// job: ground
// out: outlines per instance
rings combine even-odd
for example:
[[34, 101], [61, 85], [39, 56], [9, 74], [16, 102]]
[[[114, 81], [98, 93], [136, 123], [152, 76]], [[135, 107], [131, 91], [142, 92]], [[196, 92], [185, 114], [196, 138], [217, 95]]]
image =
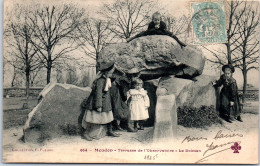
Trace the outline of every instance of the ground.
[[[20, 149], [37, 148], [45, 148], [58, 149], [62, 147], [72, 147], [77, 148], [87, 147], [95, 145], [95, 147], [101, 147], [104, 145], [110, 145], [112, 146], [120, 144], [124, 147], [129, 146], [148, 146], [152, 139], [152, 135], [153, 127], [147, 128], [143, 131], [139, 131], [136, 133], [130, 133], [125, 131], [119, 132], [121, 136], [116, 138], [112, 137], [106, 137], [99, 140], [95, 140], [90, 142], [83, 139], [79, 136], [65, 136], [58, 138], [52, 140], [41, 145], [29, 143], [25, 143], [20, 140], [23, 134], [23, 125], [25, 121], [30, 109], [13, 109], [11, 110], [4, 110], [4, 114], [3, 119], [4, 119], [3, 140], [3, 151], [5, 152], [3, 157], [3, 161], [11, 159], [9, 157], [15, 154], [12, 150], [16, 148]], [[258, 102], [252, 101], [244, 105], [244, 112], [242, 115], [243, 123], [236, 121], [232, 123], [228, 123], [223, 120], [223, 124], [213, 125], [205, 129], [197, 128], [188, 128], [178, 125], [177, 140], [181, 142], [186, 136], [191, 136], [195, 137], [206, 136], [210, 133], [214, 133], [221, 130], [225, 131], [238, 132], [248, 132], [252, 131], [257, 132], [258, 130]], [[32, 100], [35, 102], [35, 99]]]

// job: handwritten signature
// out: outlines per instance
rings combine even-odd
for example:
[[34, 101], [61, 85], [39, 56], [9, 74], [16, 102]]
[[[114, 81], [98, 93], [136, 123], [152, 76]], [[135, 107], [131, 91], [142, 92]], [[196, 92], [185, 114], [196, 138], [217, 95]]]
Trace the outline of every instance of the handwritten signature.
[[[233, 142], [234, 141], [229, 141], [219, 144], [215, 144], [215, 142], [214, 141], [209, 144], [206, 144], [206, 149], [203, 153], [203, 158], [197, 161], [196, 163], [200, 163], [206, 161], [207, 161], [208, 158], [212, 156], [230, 149], [230, 146], [230, 145], [235, 143], [236, 142], [239, 144], [241, 144], [241, 141], [237, 141]], [[243, 134], [239, 133], [225, 133], [221, 130], [219, 130], [216, 134], [213, 139], [216, 140], [231, 138], [239, 137], [243, 137]], [[187, 136], [183, 139], [182, 143], [186, 142], [199, 141], [204, 140], [208, 140], [208, 138], [203, 137], [199, 137]], [[214, 152], [210, 154], [207, 154], [211, 152]], [[228, 148], [225, 147], [229, 146]], [[217, 150], [219, 151], [214, 151]]]
[[186, 136], [182, 142], [182, 143], [186, 141], [188, 142], [195, 141], [203, 140], [207, 140], [207, 138], [201, 137], [196, 137]]

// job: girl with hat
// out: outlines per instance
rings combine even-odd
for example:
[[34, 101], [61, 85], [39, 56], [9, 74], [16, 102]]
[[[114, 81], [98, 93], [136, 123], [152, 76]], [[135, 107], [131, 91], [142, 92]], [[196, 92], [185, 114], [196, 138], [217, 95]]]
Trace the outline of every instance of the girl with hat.
[[225, 74], [221, 75], [220, 79], [214, 82], [213, 81], [213, 85], [219, 87], [223, 85], [223, 88], [221, 89], [220, 98], [220, 116], [226, 120], [227, 122], [232, 123], [231, 118], [232, 120], [231, 116], [235, 118], [237, 120], [241, 122], [242, 122], [241, 115], [240, 117], [241, 111], [241, 107], [238, 94], [238, 89], [236, 81], [232, 76], [235, 70], [233, 66], [230, 64], [222, 66], [222, 70], [224, 73]]
[[[110, 76], [111, 78], [113, 71], [114, 73], [114, 62], [111, 62], [100, 65], [99, 73], [98, 71], [95, 81], [93, 82], [92, 91], [90, 95], [87, 100], [86, 99], [82, 106], [85, 110], [85, 113], [83, 117], [82, 123], [82, 127], [86, 129], [88, 123], [93, 124], [102, 124], [102, 125], [106, 124], [108, 129], [107, 134], [110, 136], [116, 137], [120, 136], [118, 134], [113, 132], [112, 129], [112, 123], [110, 123], [114, 120], [112, 110], [110, 93], [111, 83]], [[84, 133], [83, 138], [90, 141], [94, 139], [87, 135], [89, 134], [85, 134]]]

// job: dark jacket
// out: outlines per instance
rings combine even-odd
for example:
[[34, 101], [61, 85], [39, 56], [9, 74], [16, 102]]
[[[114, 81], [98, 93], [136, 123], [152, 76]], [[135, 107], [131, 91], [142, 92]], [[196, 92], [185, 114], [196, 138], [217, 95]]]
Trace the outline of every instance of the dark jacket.
[[[163, 32], [167, 31], [166, 30], [166, 24], [162, 21], [160, 21], [160, 26], [158, 30], [159, 30]], [[152, 20], [152, 22], [150, 22], [148, 26], [148, 30], [156, 29], [155, 28], [155, 24]]]
[[120, 80], [120, 77], [113, 82], [111, 89], [111, 99], [113, 115], [115, 120], [128, 120], [130, 116], [130, 111], [127, 105], [124, 101], [126, 101], [126, 93], [123, 92], [128, 90], [128, 84], [124, 80]]
[[[237, 116], [240, 115], [241, 111], [242, 111], [239, 99], [238, 93], [238, 89], [236, 81], [232, 76], [230, 79], [226, 79], [224, 73], [217, 82], [215, 86], [219, 86], [223, 85], [223, 88], [221, 89], [220, 98], [220, 114], [225, 115], [233, 115]], [[231, 100], [233, 103], [234, 101], [234, 105], [232, 108], [230, 105]]]
[[93, 85], [91, 93], [87, 100], [85, 104], [87, 110], [94, 111], [101, 107], [102, 108], [102, 112], [107, 112], [112, 110], [111, 101], [110, 91], [109, 89], [106, 93], [104, 90], [106, 83], [106, 78], [102, 77], [93, 82]]

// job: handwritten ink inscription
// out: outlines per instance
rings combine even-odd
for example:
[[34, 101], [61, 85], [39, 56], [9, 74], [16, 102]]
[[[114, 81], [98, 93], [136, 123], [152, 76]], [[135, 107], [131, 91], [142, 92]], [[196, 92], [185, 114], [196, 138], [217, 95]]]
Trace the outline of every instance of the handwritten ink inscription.
[[[206, 149], [203, 153], [203, 158], [197, 161], [196, 163], [201, 163], [207, 161], [209, 157], [230, 149], [234, 150], [233, 154], [234, 153], [240, 153], [237, 151], [241, 150], [241, 145], [240, 147], [241, 141], [224, 141], [223, 143], [219, 144], [220, 143], [215, 143], [215, 141], [220, 140], [225, 140], [233, 138], [239, 138], [243, 137], [243, 134], [239, 133], [231, 132], [233, 133], [225, 133], [221, 130], [219, 130], [213, 138], [214, 141], [211, 142], [206, 144]], [[187, 136], [183, 139], [182, 143], [186, 142], [187, 143], [197, 141], [207, 141], [208, 139], [209, 138], [201, 137]]]
[[154, 160], [158, 158], [158, 154], [154, 155], [145, 155], [144, 159], [147, 160]]

